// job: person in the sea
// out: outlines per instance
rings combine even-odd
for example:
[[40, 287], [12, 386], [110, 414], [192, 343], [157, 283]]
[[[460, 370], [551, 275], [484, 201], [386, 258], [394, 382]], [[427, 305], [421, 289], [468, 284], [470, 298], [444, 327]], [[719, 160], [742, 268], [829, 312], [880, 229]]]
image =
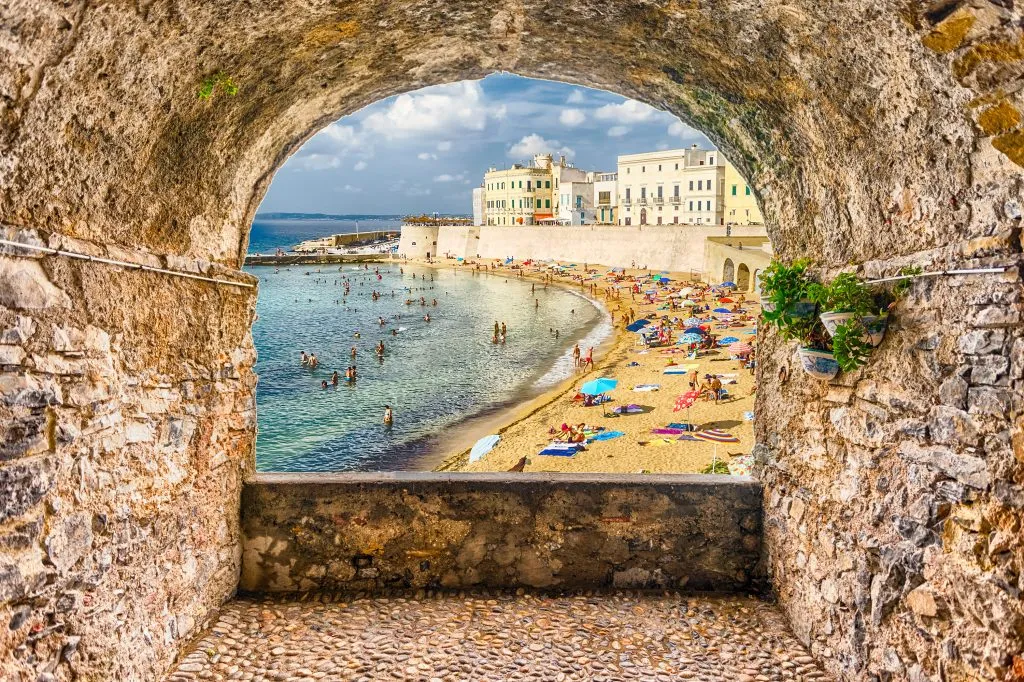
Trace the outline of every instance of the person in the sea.
[[497, 320], [494, 322], [494, 326], [493, 335], [496, 337], [500, 334], [500, 329], [498, 321]]
[[322, 380], [321, 384], [321, 388], [323, 389], [327, 389], [328, 388], [328, 384], [327, 380]]
[[350, 358], [355, 359], [357, 355], [357, 348], [354, 344], [351, 348], [350, 353]]
[[318, 360], [315, 353], [311, 353], [309, 357], [309, 367], [314, 370], [318, 365]]
[[559, 335], [559, 330], [556, 329], [555, 332], [555, 336], [556, 340], [558, 339], [560, 334]]
[[504, 337], [507, 335], [507, 328], [505, 322], [501, 322], [501, 336]]
[[300, 362], [302, 366], [308, 366], [309, 362], [309, 359], [305, 351], [301, 351], [301, 358]]
[[339, 382], [339, 375], [336, 369], [332, 374], [331, 379], [331, 383], [333, 386], [337, 386]]
[[429, 322], [430, 322], [430, 318], [431, 319], [429, 314], [425, 314], [427, 315], [424, 315], [424, 321]]
[[388, 426], [392, 425], [393, 421], [393, 413], [391, 407], [385, 404], [384, 409], [383, 423]]
[[382, 357], [384, 355], [385, 347], [382, 339], [378, 344], [376, 349], [376, 353], [378, 357]]

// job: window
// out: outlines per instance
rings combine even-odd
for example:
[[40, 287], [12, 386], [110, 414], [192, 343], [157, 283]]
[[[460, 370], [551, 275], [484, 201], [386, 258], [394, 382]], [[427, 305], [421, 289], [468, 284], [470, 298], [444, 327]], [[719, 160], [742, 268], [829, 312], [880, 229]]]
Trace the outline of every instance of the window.
[[630, 172], [630, 168], [628, 166], [626, 170], [627, 174], [631, 173]]
[[699, 165], [703, 166], [704, 164], [705, 166], [705, 162], [702, 159], [699, 163]]
[[679, 164], [677, 163], [675, 163], [675, 170], [678, 170], [679, 168]]
[[582, 213], [581, 211], [580, 216], [581, 223], [585, 220], [585, 216], [583, 211]]
[[641, 172], [644, 173], [645, 171], [645, 166], [642, 166], [641, 168]]
[[660, 163], [658, 166], [658, 170], [659, 172], [662, 171], [662, 166]]
[[674, 198], [678, 199], [680, 191], [680, 187], [678, 184], [673, 187], [674, 192], [673, 194]]
[[751, 191], [749, 186], [746, 186], [745, 189], [745, 193], [748, 197], [751, 193]]
[[678, 216], [674, 216], [673, 219], [673, 224], [678, 224]]
[[659, 199], [663, 197], [663, 188], [660, 184], [657, 188], [657, 196]]
[[658, 225], [662, 225], [662, 218], [663, 217], [659, 216], [657, 218], [657, 223]]
[[706, 210], [710, 211], [712, 207], [711, 206], [711, 201], [707, 201], [706, 204]]
[[625, 193], [625, 198], [627, 202], [630, 201], [631, 192], [631, 188], [627, 187]]
[[581, 208], [582, 206], [582, 199], [583, 199], [582, 195], [576, 195], [576, 208]]
[[625, 225], [627, 225], [627, 226], [631, 225], [631, 219], [630, 217], [626, 217], [625, 220]]
[[692, 211], [693, 209], [693, 201], [690, 201], [689, 204], [689, 210]]
[[690, 181], [689, 182], [689, 189], [691, 192], [694, 188], [694, 184], [692, 180]]
[[712, 156], [710, 157], [709, 158], [709, 165], [714, 165], [714, 157]]
[[526, 182], [526, 187], [527, 191], [530, 191], [531, 189], [531, 182], [532, 181], [528, 180]]
[[598, 201], [601, 204], [610, 204], [610, 191], [603, 191], [599, 192]]
[[731, 192], [732, 196], [736, 196], [737, 194], [737, 185], [733, 184], [731, 188]]
[[550, 188], [551, 187], [551, 183], [549, 179], [548, 181], [545, 181], [545, 186], [546, 188]]

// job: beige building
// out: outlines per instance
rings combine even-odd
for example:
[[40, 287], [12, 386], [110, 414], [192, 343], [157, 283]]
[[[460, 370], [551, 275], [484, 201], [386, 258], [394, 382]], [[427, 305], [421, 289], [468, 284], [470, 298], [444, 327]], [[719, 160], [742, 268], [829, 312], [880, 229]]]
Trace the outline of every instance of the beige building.
[[545, 219], [550, 219], [554, 216], [553, 197], [552, 156], [546, 154], [536, 156], [530, 165], [513, 164], [511, 168], [501, 170], [491, 167], [484, 176], [485, 225], [534, 225]]
[[[618, 170], [617, 225], [667, 225], [672, 224], [723, 225], [727, 223], [727, 177], [738, 177], [737, 185], [746, 186], [735, 170], [718, 151], [701, 149], [695, 145], [690, 148], [626, 155], [618, 157]], [[746, 201], [743, 206], [732, 207], [746, 219], [741, 224], [757, 223]]]
[[617, 199], [617, 173], [596, 173], [594, 187], [594, 205], [595, 223], [600, 224], [616, 225]]
[[764, 220], [750, 186], [731, 163], [726, 162], [724, 195], [725, 223], [730, 224], [748, 225], [753, 224], [763, 224]]

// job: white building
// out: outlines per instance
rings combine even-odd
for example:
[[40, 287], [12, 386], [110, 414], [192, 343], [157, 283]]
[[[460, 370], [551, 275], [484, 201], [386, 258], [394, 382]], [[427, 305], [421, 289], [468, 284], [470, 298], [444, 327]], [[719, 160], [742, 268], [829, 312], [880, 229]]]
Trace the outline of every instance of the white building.
[[616, 220], [619, 225], [642, 225], [687, 224], [724, 225], [725, 159], [717, 150], [703, 150], [694, 145], [690, 148], [626, 155], [618, 157], [618, 195]]
[[558, 196], [558, 203], [559, 211], [556, 220], [561, 224], [576, 225], [591, 224], [595, 223], [594, 206], [594, 181], [563, 181], [559, 183]]
[[473, 225], [478, 226], [486, 224], [485, 191], [484, 186], [473, 188], [472, 197]]
[[617, 173], [596, 173], [594, 184], [594, 200], [595, 222], [599, 224], [616, 224], [617, 198]]

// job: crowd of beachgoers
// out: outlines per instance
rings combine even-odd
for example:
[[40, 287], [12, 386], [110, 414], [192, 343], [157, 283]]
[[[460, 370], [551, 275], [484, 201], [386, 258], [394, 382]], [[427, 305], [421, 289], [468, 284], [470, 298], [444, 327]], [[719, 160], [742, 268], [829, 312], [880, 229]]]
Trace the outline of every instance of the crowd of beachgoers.
[[617, 334], [595, 364], [594, 348], [572, 350], [577, 375], [524, 412], [510, 414], [510, 423], [479, 440], [470, 451], [451, 456], [440, 468], [445, 470], [490, 471], [749, 474], [751, 462], [753, 408], [755, 384], [757, 298], [731, 282], [705, 283], [685, 273], [653, 272], [644, 267], [610, 268], [584, 263], [517, 261], [511, 258], [502, 260], [434, 262], [441, 267], [471, 268], [506, 276], [536, 279], [539, 286], [572, 286], [602, 303], [608, 309]]

